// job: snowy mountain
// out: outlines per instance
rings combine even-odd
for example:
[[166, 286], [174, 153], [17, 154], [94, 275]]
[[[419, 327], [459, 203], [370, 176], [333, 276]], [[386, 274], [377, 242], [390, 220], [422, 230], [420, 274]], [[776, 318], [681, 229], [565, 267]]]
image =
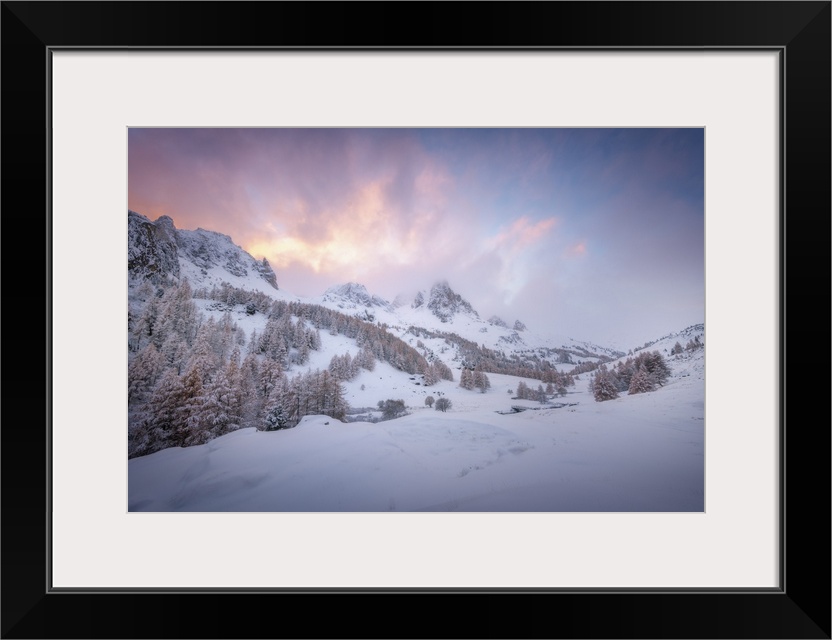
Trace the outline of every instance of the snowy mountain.
[[456, 315], [465, 315], [472, 318], [479, 318], [479, 314], [474, 309], [470, 303], [459, 294], [453, 291], [447, 281], [441, 281], [432, 286], [426, 297], [421, 291], [412, 304], [413, 308], [419, 308], [423, 305], [443, 323], [451, 323]]
[[334, 304], [337, 308], [347, 310], [351, 309], [372, 308], [379, 308], [388, 310], [392, 309], [391, 304], [379, 296], [370, 294], [364, 285], [352, 282], [344, 284], [338, 285], [331, 287], [324, 292], [321, 302]]
[[[624, 352], [494, 318], [484, 319], [446, 280], [392, 304], [355, 281], [331, 287], [318, 297], [302, 298], [277, 288], [274, 272], [218, 232], [179, 230], [164, 216], [154, 222], [129, 211], [128, 425], [129, 511], [175, 511], [701, 511], [703, 507], [704, 325], [693, 325]], [[669, 374], [632, 394], [625, 378], [643, 374], [628, 367], [648, 352], [662, 354]], [[599, 402], [591, 387], [592, 378], [607, 368], [617, 375], [618, 397]]]
[[508, 328], [508, 324], [501, 318], [495, 315], [488, 319], [489, 324], [500, 327], [504, 328]]
[[275, 273], [266, 259], [258, 261], [234, 243], [228, 235], [202, 229], [192, 230], [177, 230], [170, 216], [162, 216], [153, 222], [142, 214], [128, 210], [128, 276], [133, 284], [146, 280], [156, 284], [180, 280], [186, 277], [193, 287], [226, 282], [236, 286], [255, 285], [259, 290], [274, 291], [278, 289]]

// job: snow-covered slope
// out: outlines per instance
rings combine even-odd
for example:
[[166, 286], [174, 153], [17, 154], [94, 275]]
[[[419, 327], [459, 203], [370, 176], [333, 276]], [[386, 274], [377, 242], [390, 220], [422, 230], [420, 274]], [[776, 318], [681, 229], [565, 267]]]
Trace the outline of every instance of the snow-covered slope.
[[[638, 511], [702, 512], [704, 505], [704, 352], [700, 349], [686, 358], [669, 361], [674, 374], [669, 383], [657, 391], [596, 403], [582, 381], [563, 398], [563, 406], [546, 408], [534, 402], [510, 400], [518, 378], [492, 375], [492, 388], [487, 394], [464, 390], [449, 381], [427, 390], [411, 381], [394, 381], [386, 371], [366, 372], [348, 385], [353, 402], [365, 404], [382, 394], [405, 399], [411, 415], [373, 425], [367, 422], [341, 423], [324, 416], [307, 416], [295, 429], [273, 432], [239, 431], [197, 447], [170, 449], [129, 461], [129, 509], [140, 511], [361, 511], [575, 512]], [[424, 406], [424, 397], [441, 394], [452, 400], [452, 408], [445, 413]], [[509, 407], [520, 404], [530, 408], [520, 413], [501, 413]]]
[[[327, 416], [305, 415], [295, 428], [267, 432], [245, 427], [194, 446], [174, 446], [129, 459], [129, 510], [148, 511], [700, 511], [704, 510], [704, 325], [694, 325], [633, 348], [663, 353], [672, 374], [657, 390], [597, 403], [588, 388], [590, 372], [575, 374], [575, 385], [539, 400], [517, 399], [521, 382], [533, 390], [543, 386], [535, 362], [568, 373], [577, 366], [628, 359], [628, 354], [566, 337], [529, 331], [519, 319], [512, 324], [493, 317], [486, 320], [448, 282], [440, 282], [411, 299], [400, 297], [392, 304], [355, 282], [334, 286], [316, 298], [300, 298], [278, 288], [271, 266], [248, 255], [227, 236], [205, 230], [179, 231], [166, 216], [154, 222], [130, 211], [128, 268], [135, 322], [131, 362], [140, 357], [141, 346], [156, 340], [166, 360], [155, 360], [160, 367], [175, 367], [177, 344], [160, 339], [161, 321], [150, 336], [141, 327], [156, 316], [139, 317], [139, 312], [158, 303], [161, 317], [175, 307], [176, 297], [137, 285], [190, 282], [202, 328], [228, 326], [229, 345], [262, 361], [268, 356], [251, 339], [274, 330], [275, 307], [291, 315], [284, 326], [295, 338], [317, 332], [316, 346], [302, 360], [292, 345], [283, 364], [288, 378], [329, 367], [335, 356], [356, 359], [367, 346], [356, 327], [394, 335], [432, 364], [441, 361], [453, 372], [454, 381], [443, 379], [427, 387], [425, 373], [406, 373], [397, 357], [379, 357], [372, 370], [363, 368], [341, 384], [348, 409], [345, 423]], [[490, 386], [485, 392], [460, 388], [461, 368], [472, 366], [472, 358], [498, 358], [518, 368], [488, 375]], [[380, 423], [379, 401], [401, 400], [409, 415]], [[342, 314], [330, 324], [314, 324], [327, 314], [320, 306]], [[450, 400], [448, 411], [436, 411], [427, 398]], [[131, 411], [157, 410], [141, 399], [131, 401]], [[266, 294], [247, 304], [234, 290]]]
[[322, 296], [301, 299], [306, 302], [324, 306], [370, 322], [383, 323], [390, 332], [414, 345], [419, 341], [436, 357], [440, 357], [450, 366], [459, 365], [457, 337], [495, 351], [524, 358], [543, 358], [554, 364], [570, 365], [618, 357], [622, 352], [551, 332], [543, 333], [530, 331], [519, 319], [511, 325], [501, 319], [493, 316], [486, 321], [462, 295], [455, 292], [447, 281], [441, 281], [411, 297], [400, 295], [391, 303], [376, 295], [371, 294], [363, 285], [352, 283], [330, 288]]

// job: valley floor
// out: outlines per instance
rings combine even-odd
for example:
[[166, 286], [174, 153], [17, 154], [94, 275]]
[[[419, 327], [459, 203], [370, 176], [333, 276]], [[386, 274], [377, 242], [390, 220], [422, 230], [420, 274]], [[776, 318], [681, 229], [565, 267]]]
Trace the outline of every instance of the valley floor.
[[[409, 381], [393, 389], [383, 368], [365, 373], [347, 385], [352, 406], [373, 406], [378, 398], [405, 398], [411, 415], [378, 423], [342, 423], [325, 416], [308, 416], [294, 429], [271, 432], [242, 429], [197, 447], [168, 449], [129, 461], [129, 511], [330, 512], [430, 511], [501, 512], [698, 512], [704, 511], [704, 370], [701, 359], [689, 363], [675, 362], [672, 382], [654, 392], [597, 403], [586, 390], [586, 379], [579, 380], [562, 402], [571, 406], [544, 409], [536, 402], [511, 400], [518, 378], [490, 374], [492, 388], [485, 394], [460, 389], [455, 382], [443, 382], [427, 389]], [[453, 407], [445, 413], [423, 406], [427, 394], [451, 398]], [[530, 410], [504, 415], [514, 405], [526, 405]]]

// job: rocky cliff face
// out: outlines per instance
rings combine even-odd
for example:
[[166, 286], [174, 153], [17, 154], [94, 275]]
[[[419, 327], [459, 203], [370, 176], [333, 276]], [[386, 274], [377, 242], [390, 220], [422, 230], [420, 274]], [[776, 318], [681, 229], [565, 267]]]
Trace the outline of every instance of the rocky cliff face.
[[170, 216], [162, 216], [153, 222], [141, 214], [128, 210], [128, 275], [134, 281], [147, 280], [154, 283], [178, 280], [183, 270], [183, 263], [189, 263], [188, 273], [205, 276], [211, 271], [218, 269], [240, 278], [246, 278], [251, 274], [264, 280], [278, 290], [275, 273], [266, 259], [258, 261], [234, 243], [229, 236], [200, 228], [194, 231], [176, 229]]
[[177, 246], [173, 221], [167, 216], [160, 217], [155, 223], [144, 216], [132, 211], [128, 211], [128, 276], [135, 280], [146, 280], [156, 284], [178, 279], [180, 274]]

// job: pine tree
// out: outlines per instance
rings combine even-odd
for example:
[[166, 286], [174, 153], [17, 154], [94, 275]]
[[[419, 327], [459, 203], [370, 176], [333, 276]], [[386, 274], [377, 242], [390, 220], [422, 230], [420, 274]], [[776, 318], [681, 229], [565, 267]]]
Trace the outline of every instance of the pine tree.
[[453, 372], [443, 361], [439, 359], [435, 359], [432, 364], [440, 380], [454, 381]]
[[239, 428], [240, 416], [235, 413], [235, 409], [239, 404], [225, 370], [220, 370], [208, 386], [203, 388], [203, 393], [194, 401], [195, 408], [190, 421], [190, 432], [186, 441], [188, 445], [202, 444], [212, 439], [223, 435]]
[[430, 386], [434, 385], [439, 382], [439, 376], [436, 368], [431, 364], [426, 363], [420, 367], [423, 374], [423, 384], [426, 386]]
[[485, 393], [491, 386], [490, 381], [485, 373], [479, 370], [475, 370], [473, 374], [473, 387], [479, 389], [481, 393]]
[[670, 370], [663, 356], [657, 351], [641, 353], [636, 360], [639, 364], [643, 364], [650, 376], [653, 383], [659, 386], [663, 386], [670, 376]]
[[173, 371], [168, 369], [162, 376], [153, 391], [147, 403], [144, 418], [136, 429], [131, 433], [129, 453], [131, 457], [138, 455], [145, 455], [172, 446], [178, 446], [182, 443], [178, 437], [184, 424], [181, 408], [184, 398], [184, 389], [181, 378]]
[[617, 381], [614, 375], [607, 369], [606, 365], [601, 364], [590, 380], [589, 387], [595, 398], [598, 402], [614, 399], [618, 397]]
[[630, 395], [649, 392], [654, 390], [654, 386], [650, 375], [644, 365], [642, 364], [633, 375], [631, 379], [628, 391]]
[[283, 406], [284, 397], [283, 390], [279, 387], [275, 387], [270, 394], [265, 406], [265, 416], [261, 427], [257, 428], [267, 431], [272, 431], [286, 428], [290, 425], [287, 413]]
[[162, 355], [158, 351], [153, 343], [149, 343], [134, 358], [128, 368], [128, 401], [133, 402], [143, 400], [155, 385], [164, 368]]
[[195, 361], [182, 377], [182, 393], [177, 408], [179, 416], [173, 438], [176, 446], [188, 446], [205, 442], [208, 438], [204, 438], [201, 432], [203, 427], [199, 417], [199, 413], [203, 403], [204, 382], [198, 365]]

